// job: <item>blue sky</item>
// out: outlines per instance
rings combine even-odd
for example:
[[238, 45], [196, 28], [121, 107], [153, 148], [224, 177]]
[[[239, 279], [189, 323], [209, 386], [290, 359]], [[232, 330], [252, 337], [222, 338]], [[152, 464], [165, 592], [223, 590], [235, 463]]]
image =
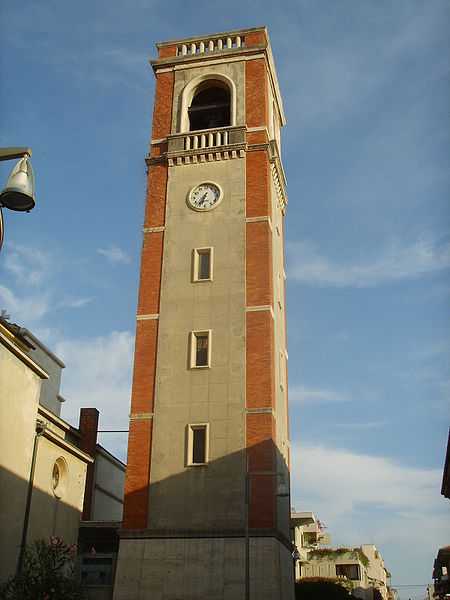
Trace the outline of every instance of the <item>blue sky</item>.
[[[156, 56], [155, 41], [267, 24], [287, 117], [282, 143], [289, 201], [285, 223], [293, 504], [299, 510], [312, 510], [328, 526], [334, 544], [376, 543], [392, 573], [392, 584], [428, 584], [437, 548], [450, 542], [449, 505], [439, 494], [450, 412], [448, 363], [450, 270], [449, 195], [449, 6], [447, 2], [335, 0], [262, 2], [204, 0], [165, 3], [146, 0], [80, 2], [23, 0], [19, 8], [12, 3], [2, 4], [0, 134], [1, 146], [29, 145], [33, 151], [37, 205], [29, 215], [4, 211], [5, 241], [0, 258], [0, 307], [8, 310], [12, 320], [30, 329], [66, 362], [61, 392], [67, 399], [62, 416], [76, 424], [79, 406], [98, 406], [103, 428], [127, 429], [140, 252], [146, 182], [144, 156], [148, 153], [155, 81], [147, 60]], [[100, 442], [124, 457], [126, 436], [105, 434]], [[399, 588], [399, 598], [420, 599], [425, 596], [424, 588]], [[1, 186], [14, 163], [0, 163]]]

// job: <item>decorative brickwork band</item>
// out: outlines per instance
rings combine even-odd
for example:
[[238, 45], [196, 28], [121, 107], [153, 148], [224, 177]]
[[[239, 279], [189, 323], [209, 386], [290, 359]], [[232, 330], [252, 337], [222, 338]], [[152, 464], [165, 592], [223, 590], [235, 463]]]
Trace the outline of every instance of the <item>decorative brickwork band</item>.
[[268, 86], [266, 62], [264, 58], [248, 61], [247, 60], [245, 68], [246, 86], [245, 90], [246, 112], [246, 123], [247, 127], [259, 127], [268, 124]]
[[247, 341], [246, 350], [247, 357], [246, 364], [246, 408], [275, 407], [274, 394], [274, 324], [270, 311], [246, 312], [246, 337]]
[[144, 420], [130, 420], [129, 433], [129, 439], [127, 463], [127, 473], [125, 485], [125, 499], [123, 517], [123, 529], [146, 529], [148, 521], [148, 485], [150, 473], [150, 463], [152, 428], [152, 419], [146, 419]]
[[246, 223], [246, 280], [247, 306], [262, 306], [266, 305], [273, 306], [272, 263], [272, 234], [269, 221], [255, 221]]
[[[152, 419], [134, 419], [133, 415], [153, 414], [158, 328], [158, 320], [145, 318], [149, 315], [159, 315], [167, 184], [168, 177], [167, 166], [164, 162], [154, 162], [148, 161], [148, 180], [142, 254], [137, 319], [130, 426], [125, 491], [123, 528], [146, 528], [148, 523], [148, 505], [151, 453]], [[170, 134], [174, 76], [172, 72], [157, 73], [152, 139], [163, 140]], [[156, 158], [164, 149], [164, 141], [161, 147], [152, 147], [151, 155]]]
[[247, 153], [246, 158], [246, 217], [252, 217], [271, 216], [271, 169], [269, 160], [268, 149], [263, 149]]
[[[275, 421], [272, 415], [267, 413], [252, 413], [246, 415], [247, 435], [247, 448], [249, 472], [258, 472], [263, 471], [276, 472], [276, 446], [274, 441], [276, 433]], [[269, 477], [256, 477], [251, 477], [251, 488], [249, 512], [249, 524], [251, 528], [272, 528], [276, 527], [277, 514], [276, 479]]]
[[170, 133], [172, 113], [172, 105], [174, 81], [174, 75], [173, 71], [158, 73], [156, 80], [155, 97], [152, 134], [152, 139], [160, 139], [165, 138]]
[[[268, 122], [268, 83], [265, 59], [247, 61], [245, 68], [246, 85], [245, 90], [247, 127], [259, 129], [247, 133], [248, 151], [246, 155], [246, 320], [246, 407], [247, 411], [246, 418], [246, 443], [250, 471], [276, 471], [276, 432], [274, 415], [266, 409], [275, 407], [274, 340], [274, 329], [273, 310], [250, 310], [254, 307], [273, 307], [273, 253], [271, 223], [271, 171], [267, 132]], [[276, 526], [276, 509], [275, 480], [269, 477], [253, 477], [251, 483], [251, 489], [249, 513], [249, 524], [251, 528], [268, 528]], [[245, 39], [247, 44], [260, 44], [266, 41], [259, 32]], [[256, 412], [259, 408], [265, 412]]]
[[150, 228], [163, 227], [165, 223], [166, 191], [167, 185], [167, 166], [162, 163], [152, 163], [148, 168], [148, 181], [144, 229]]
[[144, 233], [141, 263], [141, 278], [139, 290], [138, 310], [137, 315], [159, 314], [159, 306], [161, 278], [164, 232], [156, 232], [154, 233]]

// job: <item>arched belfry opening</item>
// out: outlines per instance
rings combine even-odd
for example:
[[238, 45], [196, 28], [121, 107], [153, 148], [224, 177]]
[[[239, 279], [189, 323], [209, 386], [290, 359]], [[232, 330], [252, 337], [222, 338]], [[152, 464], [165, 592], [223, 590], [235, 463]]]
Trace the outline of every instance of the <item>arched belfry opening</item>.
[[208, 80], [199, 85], [194, 94], [190, 105], [188, 108], [189, 126], [189, 130], [192, 131], [229, 126], [231, 123], [231, 97], [229, 88], [223, 82], [216, 80]]

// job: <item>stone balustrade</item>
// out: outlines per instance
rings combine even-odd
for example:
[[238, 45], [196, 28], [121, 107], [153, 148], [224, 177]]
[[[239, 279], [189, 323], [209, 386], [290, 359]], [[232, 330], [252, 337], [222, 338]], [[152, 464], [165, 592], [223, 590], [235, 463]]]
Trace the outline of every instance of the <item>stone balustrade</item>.
[[245, 40], [243, 36], [236, 36], [234, 37], [230, 37], [206, 40], [199, 41], [188, 44], [183, 44], [177, 47], [177, 55], [181, 56], [193, 54], [199, 54], [207, 52], [212, 52], [243, 47], [245, 46]]
[[241, 156], [246, 147], [245, 126], [230, 126], [226, 127], [203, 130], [179, 133], [168, 136], [168, 148], [167, 157], [169, 161], [169, 165], [178, 164], [185, 164], [215, 160], [234, 158]]
[[196, 134], [194, 133], [186, 135], [184, 139], [184, 149], [187, 150], [201, 148], [210, 148], [220, 146], [227, 145], [229, 140], [229, 134], [228, 130], [222, 130], [213, 132]]

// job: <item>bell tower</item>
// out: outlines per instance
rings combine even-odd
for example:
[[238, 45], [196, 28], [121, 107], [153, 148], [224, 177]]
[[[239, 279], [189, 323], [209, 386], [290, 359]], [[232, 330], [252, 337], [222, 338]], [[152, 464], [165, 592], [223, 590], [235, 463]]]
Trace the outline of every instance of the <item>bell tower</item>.
[[267, 31], [262, 27], [158, 43], [158, 58], [151, 62], [156, 78], [156, 87], [143, 238], [124, 512], [114, 593], [115, 600], [179, 599], [289, 599], [294, 597], [292, 556], [289, 535], [290, 502], [286, 492], [282, 497], [278, 489], [289, 484], [289, 452], [283, 220], [287, 200], [280, 150], [280, 131], [285, 119]]

